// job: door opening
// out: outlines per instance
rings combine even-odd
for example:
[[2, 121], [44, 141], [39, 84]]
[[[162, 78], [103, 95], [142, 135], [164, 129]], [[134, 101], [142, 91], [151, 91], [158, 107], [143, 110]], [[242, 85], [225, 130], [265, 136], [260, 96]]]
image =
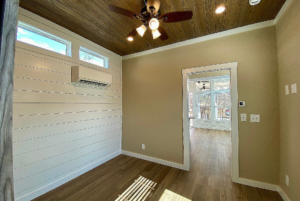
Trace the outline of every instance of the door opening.
[[184, 169], [190, 170], [191, 164], [191, 154], [193, 146], [190, 141], [191, 135], [190, 131], [193, 132], [191, 137], [199, 138], [199, 132], [202, 132], [202, 137], [208, 136], [223, 137], [223, 141], [229, 142], [227, 147], [231, 148], [231, 157], [228, 154], [227, 158], [231, 158], [231, 174], [232, 181], [236, 181], [239, 177], [238, 154], [238, 116], [237, 79], [237, 62], [232, 63], [223, 64], [185, 69], [182, 71], [183, 77], [183, 116], [184, 162]]

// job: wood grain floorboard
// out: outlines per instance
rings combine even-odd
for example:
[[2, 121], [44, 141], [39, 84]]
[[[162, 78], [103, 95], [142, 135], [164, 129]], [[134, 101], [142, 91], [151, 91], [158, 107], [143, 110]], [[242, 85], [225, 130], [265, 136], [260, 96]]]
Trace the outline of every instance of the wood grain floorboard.
[[166, 189], [171, 191], [193, 201], [282, 201], [280, 195], [276, 192], [256, 188], [238, 184], [231, 182], [231, 143], [230, 132], [204, 129], [197, 129], [193, 128], [191, 131], [191, 169], [189, 172], [173, 168], [143, 160], [121, 155], [94, 169], [51, 191], [35, 199], [35, 201], [78, 201], [82, 200], [95, 201], [113, 201], [129, 187], [139, 175], [158, 183], [158, 187], [148, 201], [158, 201]]

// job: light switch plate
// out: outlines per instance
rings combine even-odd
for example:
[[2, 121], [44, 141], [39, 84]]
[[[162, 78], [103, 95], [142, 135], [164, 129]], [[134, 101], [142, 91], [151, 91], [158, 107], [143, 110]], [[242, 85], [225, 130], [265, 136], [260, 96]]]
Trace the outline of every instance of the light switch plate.
[[250, 114], [250, 122], [260, 122], [260, 115], [254, 114]]
[[242, 122], [246, 122], [247, 120], [247, 114], [241, 114], [241, 120]]
[[295, 83], [296, 84], [292, 84], [291, 87], [291, 92], [292, 94], [296, 94], [297, 92], [297, 84]]
[[286, 177], [286, 185], [289, 186], [289, 178], [287, 174]]
[[289, 95], [289, 85], [286, 85], [285, 88], [285, 94], [288, 95]]

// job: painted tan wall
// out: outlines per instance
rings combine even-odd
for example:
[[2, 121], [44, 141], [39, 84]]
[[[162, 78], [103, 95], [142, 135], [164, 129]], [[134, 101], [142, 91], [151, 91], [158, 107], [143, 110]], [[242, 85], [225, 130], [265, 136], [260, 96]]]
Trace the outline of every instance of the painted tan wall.
[[[279, 106], [276, 34], [275, 26], [261, 29], [190, 45], [122, 61], [123, 63], [123, 150], [129, 151], [178, 163], [183, 163], [182, 128], [182, 69], [231, 62], [239, 62], [238, 73], [238, 90], [239, 100], [246, 101], [247, 108], [239, 108], [239, 113], [247, 113], [249, 118], [249, 113], [261, 115], [261, 123], [239, 122], [240, 158], [240, 177], [276, 184], [279, 182]], [[146, 150], [141, 149], [141, 143], [146, 143]]]
[[[276, 25], [278, 49], [279, 86], [280, 104], [280, 156], [280, 185], [292, 201], [300, 200], [300, 144], [300, 105], [299, 107], [300, 99], [300, 57], [300, 12], [299, 14], [300, 6], [300, 0], [294, 0]], [[298, 93], [286, 96], [284, 89], [285, 85], [290, 85], [296, 83], [298, 84]], [[285, 183], [285, 175], [288, 175], [290, 179], [290, 184], [288, 188]]]

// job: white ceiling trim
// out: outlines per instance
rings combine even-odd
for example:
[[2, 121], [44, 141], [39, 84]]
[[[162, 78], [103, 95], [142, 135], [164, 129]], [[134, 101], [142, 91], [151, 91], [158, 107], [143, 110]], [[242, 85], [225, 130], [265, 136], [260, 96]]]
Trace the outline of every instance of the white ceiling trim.
[[201, 42], [202, 42], [219, 38], [227, 36], [241, 33], [257, 29], [265, 28], [266, 27], [273, 26], [274, 24], [274, 20], [269, 20], [271, 21], [267, 21], [250, 25], [233, 29], [213, 34], [200, 37], [172, 44], [153, 49], [140, 52], [124, 56], [121, 58], [124, 60], [133, 58], [150, 54], [158, 52], [176, 48]]
[[215, 39], [227, 36], [241, 33], [249, 31], [263, 28], [271, 26], [274, 26], [277, 22], [282, 16], [283, 14], [294, 0], [286, 0], [286, 1], [274, 20], [271, 20], [246, 26], [241, 27], [221, 32], [196, 38], [164, 46], [157, 48], [136, 53], [128, 55], [122, 57], [122, 60], [130, 59], [133, 58], [150, 54], [180, 47], [197, 43], [201, 42]]
[[278, 21], [280, 19], [287, 9], [291, 4], [291, 2], [295, 1], [293, 0], [286, 0], [286, 1], [279, 12], [274, 20], [274, 24], [276, 24]]

